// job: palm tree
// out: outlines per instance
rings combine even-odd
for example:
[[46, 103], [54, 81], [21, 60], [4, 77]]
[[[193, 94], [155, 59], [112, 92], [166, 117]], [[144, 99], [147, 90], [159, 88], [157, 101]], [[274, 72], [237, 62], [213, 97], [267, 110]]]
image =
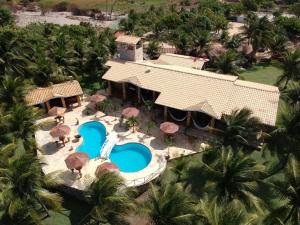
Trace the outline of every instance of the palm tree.
[[0, 99], [1, 103], [5, 104], [6, 108], [12, 107], [14, 103], [15, 104], [24, 102], [25, 90], [26, 90], [24, 87], [24, 81], [22, 81], [20, 77], [18, 77], [14, 78], [13, 76], [9, 75], [5, 75], [2, 79], [0, 89]]
[[40, 125], [36, 123], [36, 121], [40, 116], [41, 112], [37, 109], [23, 105], [24, 104], [15, 104], [9, 113], [6, 120], [6, 126], [9, 133], [12, 133], [15, 138], [19, 139], [24, 143], [24, 147], [28, 150], [31, 150], [35, 147], [31, 145], [35, 143], [33, 136], [35, 132], [40, 126]]
[[49, 192], [46, 188], [52, 187], [56, 185], [56, 183], [51, 176], [42, 174], [41, 168], [38, 159], [29, 154], [21, 154], [23, 155], [18, 155], [10, 159], [8, 165], [0, 168], [0, 208], [3, 209], [4, 214], [3, 216], [5, 220], [12, 221], [12, 224], [28, 220], [36, 222], [33, 224], [38, 224], [45, 212], [49, 216], [48, 210], [62, 211], [61, 202], [62, 204], [62, 198], [57, 194]]
[[146, 52], [150, 59], [157, 59], [160, 55], [160, 47], [159, 42], [155, 41], [150, 41], [148, 46]]
[[300, 162], [296, 158], [290, 157], [288, 164], [284, 171], [284, 180], [278, 181], [273, 181], [272, 189], [280, 199], [280, 206], [269, 214], [265, 220], [265, 224], [275, 224], [278, 219], [282, 220], [282, 224], [287, 224], [296, 225], [300, 223]]
[[204, 30], [205, 31], [198, 29], [194, 29], [191, 34], [192, 38], [191, 44], [194, 49], [196, 55], [198, 55], [204, 52], [204, 51], [207, 47], [209, 42], [210, 42], [211, 37], [209, 32]]
[[83, 222], [88, 216], [93, 224], [102, 224], [121, 225], [128, 224], [124, 218], [126, 216], [130, 213], [134, 211], [135, 203], [132, 197], [132, 190], [124, 187], [124, 182], [120, 176], [115, 173], [109, 172], [105, 172], [98, 180], [94, 181], [88, 189], [86, 193], [86, 198], [93, 207], [87, 216], [80, 222]]
[[161, 179], [160, 179], [163, 184], [174, 183], [182, 183], [186, 181], [188, 170], [190, 166], [191, 162], [191, 158], [187, 157], [182, 157], [170, 162], [170, 163], [167, 168], [163, 175], [161, 177]]
[[257, 52], [260, 48], [263, 48], [268, 47], [272, 40], [273, 34], [272, 23], [270, 22], [266, 16], [260, 18], [256, 15], [252, 13], [247, 16], [244, 35], [245, 34], [249, 41], [249, 45], [251, 43], [253, 50], [251, 53], [251, 59], [255, 61], [255, 56]]
[[252, 224], [256, 224], [256, 215], [247, 215], [245, 211], [238, 201], [233, 201], [226, 204], [222, 203], [218, 203], [217, 198], [211, 199], [207, 198], [201, 199], [198, 205], [198, 210], [199, 220], [199, 224], [204, 225], [219, 225], [248, 224], [248, 225]]
[[10, 10], [6, 8], [2, 7], [0, 9], [0, 27], [2, 26], [6, 26], [13, 23], [14, 22], [14, 18]]
[[300, 127], [300, 106], [298, 105], [293, 106], [285, 104], [287, 105], [282, 105], [283, 110], [278, 119], [277, 123], [278, 125], [276, 129], [270, 133], [270, 137], [267, 140], [267, 144], [269, 147], [271, 149], [279, 155], [284, 156], [285, 160], [281, 160], [287, 162], [287, 158], [289, 154], [299, 157], [300, 133], [299, 131]]
[[132, 128], [132, 132], [135, 132], [135, 128], [139, 123], [139, 121], [137, 117], [132, 117], [128, 118], [127, 122], [126, 122], [128, 126]]
[[283, 89], [286, 89], [287, 86], [290, 81], [299, 81], [300, 79], [300, 49], [296, 49], [294, 52], [288, 51], [284, 54], [282, 62], [283, 74], [278, 78], [277, 83], [278, 85], [283, 83]]
[[230, 115], [224, 115], [223, 119], [224, 125], [225, 125], [223, 129], [217, 129], [217, 133], [221, 137], [223, 146], [236, 146], [241, 145], [248, 144], [256, 140], [256, 136], [261, 127], [261, 121], [256, 117], [252, 117], [252, 111], [246, 108], [239, 110], [233, 110]]
[[147, 122], [146, 128], [146, 132], [149, 136], [151, 133], [151, 131], [154, 127], [155, 129], [155, 125], [156, 126], [154, 122], [150, 120], [150, 121]]
[[285, 92], [283, 94], [283, 99], [289, 104], [294, 105], [298, 105], [300, 102], [300, 84], [296, 83], [298, 84], [292, 84], [289, 89], [285, 90]]
[[11, 29], [5, 29], [0, 34], [0, 74], [3, 75], [8, 72], [11, 72], [15, 74], [15, 75], [24, 76], [28, 62], [28, 61], [24, 55], [20, 38], [18, 37], [16, 32], [15, 32]]
[[214, 65], [215, 66], [218, 73], [238, 75], [238, 68], [236, 64], [237, 63], [238, 55], [236, 52], [232, 51], [228, 51], [221, 54], [221, 55], [216, 57], [213, 61]]
[[247, 156], [240, 150], [234, 150], [230, 147], [221, 147], [220, 149], [214, 148], [208, 151], [209, 157], [203, 156], [201, 168], [205, 171], [207, 182], [205, 186], [205, 190], [215, 196], [219, 202], [230, 203], [236, 200], [240, 202], [247, 210], [255, 210], [262, 211], [263, 207], [263, 202], [258, 195], [258, 192], [260, 184], [260, 177], [264, 175], [265, 167], [256, 163], [256, 161], [249, 156]]
[[16, 148], [16, 144], [12, 143], [5, 145], [0, 147], [0, 157], [1, 159], [0, 164], [0, 168], [2, 168], [8, 166], [9, 161], [7, 160], [10, 158], [14, 155], [15, 152], [14, 152]]
[[105, 100], [99, 104], [98, 108], [102, 111], [106, 113], [111, 109], [113, 105], [112, 106], [112, 101], [108, 99]]
[[163, 186], [159, 189], [152, 184], [150, 184], [150, 189], [149, 198], [147, 202], [145, 202], [144, 208], [144, 212], [149, 216], [153, 224], [158, 225], [180, 225], [184, 224], [187, 225], [191, 224], [195, 224], [196, 219], [195, 208], [195, 203], [191, 199], [191, 198], [188, 194], [184, 192], [182, 187], [178, 184], [170, 184]]
[[191, 44], [191, 39], [186, 33], [179, 30], [172, 34], [171, 39], [173, 43], [181, 54], [185, 55], [188, 54]]
[[271, 43], [270, 44], [270, 49], [272, 53], [273, 57], [281, 58], [283, 53], [286, 52], [287, 44], [288, 39], [287, 38], [285, 35], [281, 34], [275, 34], [273, 38]]

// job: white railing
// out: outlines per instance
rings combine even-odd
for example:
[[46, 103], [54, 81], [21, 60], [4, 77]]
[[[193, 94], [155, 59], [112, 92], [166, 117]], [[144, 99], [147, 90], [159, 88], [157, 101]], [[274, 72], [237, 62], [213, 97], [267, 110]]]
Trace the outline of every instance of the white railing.
[[109, 135], [105, 141], [101, 149], [100, 150], [100, 158], [108, 159], [109, 156], [113, 148], [116, 144], [118, 141], [117, 135], [114, 133], [113, 133]]
[[166, 166], [167, 164], [165, 159], [161, 158], [162, 156], [160, 157], [159, 158], [159, 168], [150, 174], [143, 177], [137, 178], [132, 180], [128, 180], [125, 182], [125, 186], [129, 187], [130, 186], [139, 186], [145, 184], [149, 182], [160, 175], [166, 168]]

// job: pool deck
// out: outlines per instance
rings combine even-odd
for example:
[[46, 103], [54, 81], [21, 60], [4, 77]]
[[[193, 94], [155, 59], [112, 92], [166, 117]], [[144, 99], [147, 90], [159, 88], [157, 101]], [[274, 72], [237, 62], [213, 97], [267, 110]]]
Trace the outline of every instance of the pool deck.
[[[158, 126], [151, 130], [151, 134], [146, 134], [143, 128], [146, 127], [147, 116], [146, 113], [141, 112], [139, 117], [140, 121], [139, 127], [135, 133], [121, 126], [119, 121], [121, 113], [121, 108], [110, 115], [106, 115], [101, 112], [97, 112], [96, 114], [88, 116], [81, 114], [88, 102], [83, 102], [82, 106], [74, 108], [73, 110], [65, 113], [65, 125], [67, 125], [72, 129], [69, 135], [70, 140], [65, 147], [61, 146], [57, 147], [55, 143], [56, 139], [52, 138], [50, 134], [50, 129], [41, 129], [37, 131], [35, 135], [39, 150], [38, 157], [44, 162], [43, 171], [47, 174], [51, 173], [64, 184], [76, 189], [83, 190], [91, 184], [95, 178], [94, 174], [97, 166], [104, 162], [104, 159], [91, 159], [82, 169], [82, 178], [80, 178], [77, 172], [73, 173], [67, 169], [64, 161], [68, 155], [75, 152], [77, 147], [82, 143], [82, 137], [79, 142], [74, 142], [74, 135], [78, 134], [78, 129], [81, 124], [90, 121], [98, 121], [104, 124], [108, 133], [115, 132], [119, 135], [119, 144], [124, 144], [130, 142], [136, 142], [144, 144], [151, 150], [152, 158], [149, 164], [145, 169], [132, 173], [127, 173], [119, 172], [124, 179], [127, 186], [137, 186], [148, 182], [155, 178], [165, 170], [167, 164], [164, 156], [168, 155], [168, 147], [164, 142], [164, 138]], [[196, 152], [195, 148], [199, 149], [200, 141], [197, 146], [189, 140], [186, 136], [179, 132], [175, 137], [174, 145], [169, 148], [170, 158], [175, 158], [184, 155], [188, 155]], [[54, 117], [49, 116], [39, 120], [37, 123], [48, 121], [54, 121]], [[80, 119], [79, 125], [76, 125], [76, 118]]]

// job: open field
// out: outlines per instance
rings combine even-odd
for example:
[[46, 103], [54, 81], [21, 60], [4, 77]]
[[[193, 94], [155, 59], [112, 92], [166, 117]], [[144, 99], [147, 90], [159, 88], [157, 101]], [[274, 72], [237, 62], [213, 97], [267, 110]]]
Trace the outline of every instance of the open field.
[[[256, 65], [249, 69], [241, 73], [240, 74], [241, 77], [248, 81], [256, 82], [271, 85], [275, 85], [276, 82], [278, 78], [282, 73], [283, 71], [276, 62], [273, 62], [269, 64], [262, 64]], [[284, 109], [282, 105], [283, 105], [283, 100], [281, 99], [280, 98], [279, 105], [277, 116], [277, 120], [278, 122], [278, 117], [282, 114]]]
[[266, 84], [273, 85], [275, 84], [278, 78], [282, 73], [282, 69], [274, 62], [275, 63], [268, 64], [264, 64], [256, 65], [251, 68], [240, 74], [245, 80], [255, 82]]
[[[58, 3], [63, 2], [67, 2], [70, 4], [74, 4], [78, 6], [79, 8], [84, 9], [97, 9], [101, 10], [106, 11], [106, 8], [109, 12], [111, 10], [111, 6], [113, 5], [115, 1], [109, 0], [40, 0], [39, 3], [50, 8]], [[181, 2], [178, 0], [140, 0], [128, 1], [120, 0], [122, 1], [117, 1], [117, 2], [114, 7], [114, 11], [122, 12], [126, 12], [131, 9], [134, 9], [138, 11], [146, 9], [153, 5], [157, 7], [162, 6], [166, 6], [171, 4], [175, 2], [176, 3]]]

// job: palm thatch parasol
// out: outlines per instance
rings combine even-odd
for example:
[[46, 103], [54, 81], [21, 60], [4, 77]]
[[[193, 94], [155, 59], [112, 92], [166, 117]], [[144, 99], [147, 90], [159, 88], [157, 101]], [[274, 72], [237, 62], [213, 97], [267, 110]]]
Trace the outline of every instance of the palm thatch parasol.
[[113, 163], [109, 162], [104, 162], [103, 164], [99, 165], [96, 169], [95, 173], [96, 177], [98, 177], [99, 178], [103, 173], [107, 171], [114, 172], [119, 172], [119, 168]]
[[52, 107], [48, 112], [49, 115], [52, 116], [59, 116], [63, 115], [66, 111], [66, 108], [60, 107], [54, 106], [56, 107]]
[[107, 97], [103, 95], [98, 94], [94, 94], [96, 95], [93, 95], [89, 97], [89, 101], [94, 103], [98, 103], [102, 102], [107, 99]]
[[125, 108], [122, 112], [122, 114], [125, 118], [129, 119], [127, 118], [136, 117], [139, 115], [139, 110], [137, 108], [133, 107], [127, 107], [129, 108]]
[[70, 154], [65, 160], [66, 166], [73, 171], [74, 169], [78, 170], [81, 175], [80, 169], [86, 164], [87, 161], [88, 163], [89, 158], [87, 154], [83, 152], [77, 152]]
[[170, 134], [168, 135], [174, 134], [179, 130], [179, 126], [177, 124], [170, 122], [165, 122], [160, 125], [160, 129], [166, 134]]
[[70, 128], [69, 126], [65, 125], [59, 125], [57, 126], [53, 128], [52, 128], [50, 132], [51, 136], [55, 138], [56, 137], [63, 137], [69, 134], [71, 129]]

